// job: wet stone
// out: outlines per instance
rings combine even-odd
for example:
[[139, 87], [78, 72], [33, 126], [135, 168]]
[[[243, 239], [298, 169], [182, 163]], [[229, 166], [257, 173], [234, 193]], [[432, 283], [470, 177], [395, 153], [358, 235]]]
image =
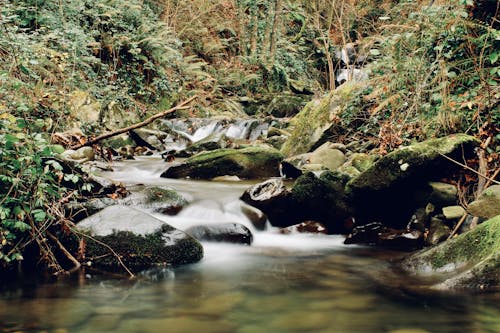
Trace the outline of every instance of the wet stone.
[[253, 236], [250, 230], [242, 224], [236, 223], [219, 223], [217, 224], [211, 224], [195, 226], [186, 229], [186, 233], [201, 241], [224, 242], [231, 243], [246, 244], [250, 245], [253, 240]]

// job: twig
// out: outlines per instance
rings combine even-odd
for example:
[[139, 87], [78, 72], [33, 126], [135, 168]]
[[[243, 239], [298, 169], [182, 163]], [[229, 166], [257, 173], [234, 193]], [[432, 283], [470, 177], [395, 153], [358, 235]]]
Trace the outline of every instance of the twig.
[[107, 248], [117, 259], [120, 264], [130, 276], [130, 278], [135, 278], [135, 276], [123, 262], [118, 254], [108, 245], [103, 242], [100, 241], [89, 235], [83, 233], [75, 229], [73, 229], [73, 233], [74, 232], [95, 242], [98, 244], [103, 246]]
[[[491, 177], [494, 181], [496, 178], [500, 173], [500, 167], [496, 169], [496, 170]], [[488, 179], [488, 180], [484, 187], [485, 189], [489, 187], [490, 186], [492, 181]]]
[[465, 214], [464, 214], [458, 222], [449, 236], [448, 239], [451, 239], [456, 233], [460, 227], [466, 219], [468, 215], [467, 213]]
[[490, 182], [495, 184], [500, 185], [500, 182], [485, 175], [464, 164], [457, 161], [449, 157], [444, 154], [438, 152], [439, 155], [456, 164], [474, 173], [483, 178], [484, 178]]
[[54, 235], [48, 231], [46, 231], [46, 235], [56, 244], [61, 251], [74, 265], [73, 269], [71, 270], [75, 270], [81, 267], [81, 265], [79, 261], [75, 258], [74, 257]]
[[142, 127], [149, 124], [155, 120], [178, 110], [187, 109], [192, 106], [185, 106], [199, 96], [196, 95], [182, 102], [176, 106], [167, 110], [154, 115], [147, 119], [143, 121], [133, 125], [123, 128], [101, 135], [86, 142], [81, 144], [76, 145], [71, 147], [73, 149], [78, 149], [85, 146], [90, 146], [102, 140], [124, 133], [129, 131], [135, 129]]

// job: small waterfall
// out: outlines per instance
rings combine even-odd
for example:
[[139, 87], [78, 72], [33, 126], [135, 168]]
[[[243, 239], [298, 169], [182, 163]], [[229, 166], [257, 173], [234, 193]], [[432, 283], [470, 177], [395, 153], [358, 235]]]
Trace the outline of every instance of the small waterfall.
[[215, 121], [211, 123], [196, 130], [194, 134], [191, 137], [191, 142], [195, 143], [196, 142], [200, 141], [214, 134], [217, 134], [222, 128], [221, 123], [220, 125], [218, 121]]
[[187, 145], [198, 142], [211, 136], [218, 138], [224, 135], [229, 138], [239, 140], [248, 140], [252, 142], [261, 137], [266, 135], [269, 125], [266, 120], [252, 119], [239, 119], [233, 120], [227, 119], [206, 121], [206, 119], [188, 119], [178, 120], [166, 121], [162, 122], [171, 132], [175, 133], [176, 138], [169, 138], [170, 142], [166, 142], [169, 147], [174, 147], [173, 142], [179, 146], [187, 142]]

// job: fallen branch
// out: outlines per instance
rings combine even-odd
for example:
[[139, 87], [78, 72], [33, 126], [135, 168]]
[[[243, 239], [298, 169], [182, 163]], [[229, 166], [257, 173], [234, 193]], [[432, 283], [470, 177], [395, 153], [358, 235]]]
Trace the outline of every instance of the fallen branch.
[[468, 215], [467, 213], [465, 214], [464, 214], [458, 222], [453, 230], [450, 234], [448, 238], [449, 239], [453, 238], [455, 234], [456, 234], [458, 230], [466, 219]]
[[73, 149], [78, 149], [85, 146], [90, 146], [100, 141], [129, 131], [135, 129], [140, 128], [149, 124], [155, 120], [159, 118], [163, 117], [178, 110], [187, 109], [192, 106], [185, 106], [198, 97], [197, 95], [196, 95], [182, 102], [176, 106], [167, 110], [154, 115], [147, 119], [143, 121], [133, 125], [123, 128], [107, 133], [101, 135], [91, 139], [84, 143], [76, 145], [71, 147]]
[[80, 262], [76, 259], [74, 257], [55, 236], [51, 233], [47, 231], [46, 230], [46, 235], [57, 245], [59, 249], [74, 265], [73, 269], [71, 270], [76, 270], [80, 268], [81, 266]]

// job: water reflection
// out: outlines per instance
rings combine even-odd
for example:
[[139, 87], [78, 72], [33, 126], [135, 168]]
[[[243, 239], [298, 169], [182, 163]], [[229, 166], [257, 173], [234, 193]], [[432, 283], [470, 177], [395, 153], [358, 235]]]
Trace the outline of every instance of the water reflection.
[[384, 262], [375, 256], [367, 257], [363, 251], [349, 248], [314, 250], [283, 249], [278, 255], [263, 248], [251, 252], [250, 247], [224, 246], [217, 245], [211, 253], [233, 253], [233, 259], [228, 262], [213, 260], [185, 267], [157, 269], [144, 274], [136, 281], [110, 279], [103, 276], [86, 275], [83, 284], [76, 279], [52, 284], [39, 284], [2, 294], [0, 301], [0, 331], [9, 332], [195, 332], [387, 332], [397, 333], [438, 332], [499, 332], [498, 295], [418, 295], [388, 289], [369, 277], [376, 272], [382, 275], [386, 272]]

